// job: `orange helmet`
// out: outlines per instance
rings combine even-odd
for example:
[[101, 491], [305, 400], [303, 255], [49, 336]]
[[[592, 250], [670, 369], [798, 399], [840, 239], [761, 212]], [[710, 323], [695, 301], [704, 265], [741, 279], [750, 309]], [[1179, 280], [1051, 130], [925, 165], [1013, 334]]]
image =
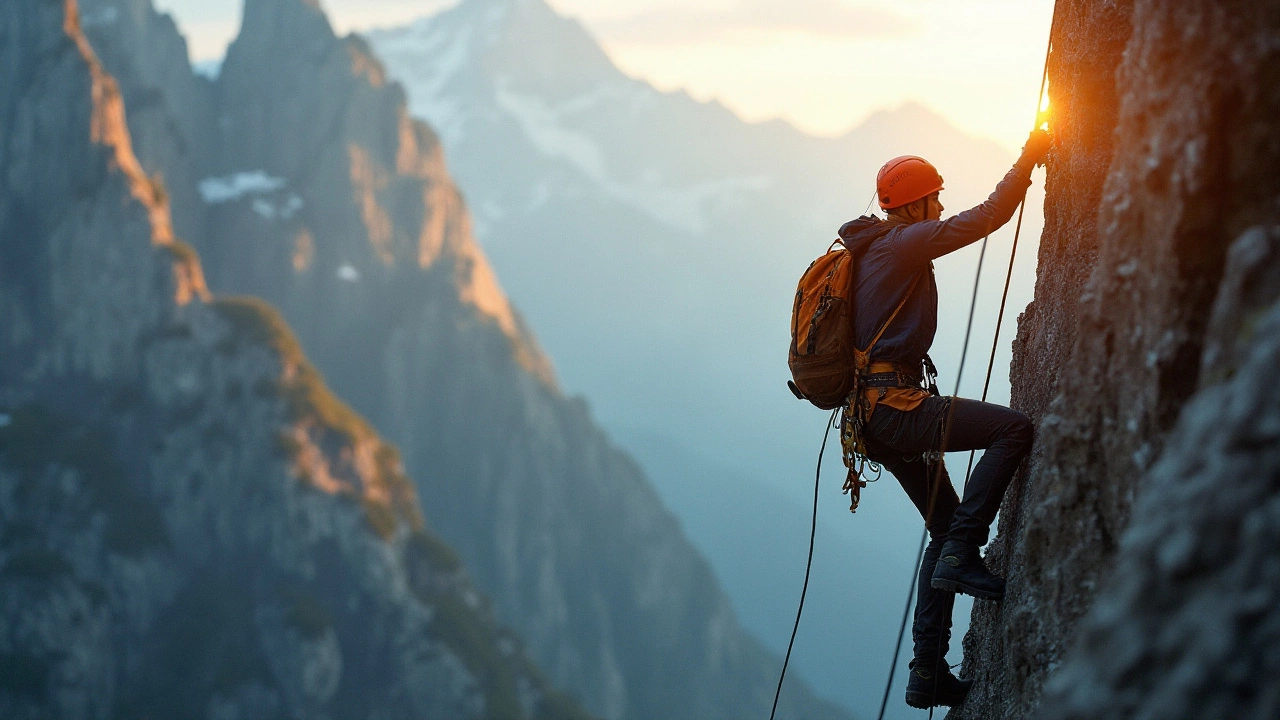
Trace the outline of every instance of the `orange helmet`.
[[880, 170], [877, 176], [877, 193], [881, 209], [889, 209], [902, 206], [928, 196], [943, 189], [943, 179], [935, 167], [927, 161], [917, 156], [908, 155], [895, 158], [886, 163]]

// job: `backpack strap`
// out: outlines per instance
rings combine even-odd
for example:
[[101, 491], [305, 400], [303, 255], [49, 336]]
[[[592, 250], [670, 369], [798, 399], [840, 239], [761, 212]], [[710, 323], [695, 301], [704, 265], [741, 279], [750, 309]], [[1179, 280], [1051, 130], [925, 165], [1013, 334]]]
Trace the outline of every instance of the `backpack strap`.
[[878, 342], [891, 324], [896, 318], [912, 295], [918, 284], [923, 272], [917, 274], [912, 281], [906, 294], [890, 316], [885, 322], [865, 350], [857, 351], [859, 355], [869, 358], [870, 352]]
[[871, 466], [877, 473], [879, 467], [868, 458], [863, 436], [863, 428], [869, 417], [871, 409], [862, 394], [864, 373], [870, 365], [870, 353], [886, 331], [905, 306], [917, 287], [923, 271], [913, 278], [905, 296], [879, 330], [865, 350], [854, 349], [856, 376], [855, 388], [849, 397], [841, 419], [841, 434], [843, 457], [848, 473], [842, 491], [850, 496], [850, 512], [856, 512], [860, 503], [860, 493], [869, 481], [863, 477], [866, 469]]

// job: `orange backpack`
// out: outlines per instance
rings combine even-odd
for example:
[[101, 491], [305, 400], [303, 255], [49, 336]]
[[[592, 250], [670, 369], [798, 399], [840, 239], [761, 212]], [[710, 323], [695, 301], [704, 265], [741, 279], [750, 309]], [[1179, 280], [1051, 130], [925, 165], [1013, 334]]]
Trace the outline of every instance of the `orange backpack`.
[[788, 384], [796, 396], [824, 410], [831, 410], [844, 406], [856, 390], [859, 376], [869, 363], [870, 352], [911, 295], [916, 282], [865, 350], [856, 349], [854, 335], [855, 308], [854, 303], [857, 265], [867, 248], [881, 235], [867, 241], [859, 242], [852, 249], [842, 240], [835, 241], [825, 254], [812, 262], [799, 281], [793, 308], [791, 341], [788, 363], [794, 380]]

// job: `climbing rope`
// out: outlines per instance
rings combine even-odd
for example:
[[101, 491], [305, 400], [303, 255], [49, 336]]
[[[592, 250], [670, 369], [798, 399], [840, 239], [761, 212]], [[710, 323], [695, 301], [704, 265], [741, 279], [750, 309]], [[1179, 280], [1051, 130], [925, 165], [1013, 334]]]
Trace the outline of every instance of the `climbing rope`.
[[[1007, 272], [995, 329], [993, 343], [985, 378], [981, 399], [984, 403], [987, 399], [993, 372], [995, 358], [998, 350], [1001, 330], [1011, 284], [1012, 274], [1016, 257], [1025, 208], [1025, 197], [1020, 206]], [[1039, 95], [1037, 102], [1036, 127], [1040, 127], [1041, 115], [1040, 109], [1043, 102], [1047, 83], [1048, 66], [1052, 50], [1052, 41], [1053, 31], [1056, 26], [1056, 4], [1051, 22], [1050, 41], [1046, 54]], [[970, 451], [965, 477], [965, 486], [966, 490], [973, 467], [976, 451]]]
[[[956, 389], [949, 404], [947, 420], [945, 425], [934, 485], [925, 517], [930, 514], [945, 463], [945, 449], [948, 445], [954, 402], [958, 395], [976, 309], [976, 301], [983, 262], [989, 237], [983, 239], [978, 266], [975, 276], [973, 295], [962, 353], [956, 380]], [[1026, 204], [1025, 197], [1019, 206], [1019, 212], [990, 355], [983, 387], [982, 402], [987, 398], [994, 366], [995, 357], [998, 351], [1000, 333], [1006, 308]], [[877, 720], [883, 720], [913, 599], [928, 535], [927, 526], [923, 533], [898, 635], [894, 654]], [[1042, 74], [1041, 86], [1037, 96], [1036, 113], [1033, 129], [1040, 127], [1042, 105], [1047, 84], [1048, 66], [1052, 51], [1052, 41], [1057, 19], [1055, 0]], [[976, 451], [971, 451], [961, 496], [967, 490]], [[936, 680], [928, 714], [932, 720], [937, 690]], [[942, 661], [941, 657], [936, 657], [934, 668], [935, 678]], [[938, 656], [941, 656], [941, 631], [938, 642]]]
[[770, 720], [774, 720], [783, 683], [796, 636], [808, 586], [814, 550], [816, 531], [816, 518], [818, 503], [822, 461], [831, 429], [835, 424], [839, 408], [832, 412], [826, 427], [817, 462], [813, 503], [813, 510], [807, 562], [802, 591], [795, 621], [788, 645], [776, 691], [770, 716]]

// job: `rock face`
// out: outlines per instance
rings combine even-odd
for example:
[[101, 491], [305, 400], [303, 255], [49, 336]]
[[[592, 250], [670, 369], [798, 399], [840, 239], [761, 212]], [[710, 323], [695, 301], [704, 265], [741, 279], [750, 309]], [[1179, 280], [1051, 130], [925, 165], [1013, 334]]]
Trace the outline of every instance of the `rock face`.
[[216, 718], [306, 717], [582, 718], [587, 716], [548, 685], [511, 633], [499, 629], [452, 551], [428, 531], [396, 451], [326, 388], [275, 311], [257, 300], [211, 299], [196, 254], [173, 237], [163, 183], [146, 175], [133, 152], [120, 93], [81, 32], [74, 0], [11, 0], [0, 7], [0, 139], [0, 585], [0, 716], [7, 718], [203, 717]]
[[[278, 305], [329, 384], [400, 448], [431, 526], [460, 553], [502, 620], [518, 629], [541, 666], [598, 714], [617, 719], [672, 717], [727, 718], [761, 712], [770, 703], [779, 660], [741, 629], [722, 590], [636, 467], [596, 426], [583, 402], [567, 398], [557, 389], [549, 363], [505, 297], [470, 232], [470, 219], [446, 170], [439, 143], [431, 129], [409, 118], [400, 86], [390, 84], [360, 38], [336, 38], [316, 3], [302, 0], [248, 0], [242, 29], [212, 87], [215, 152], [175, 157], [165, 149], [181, 143], [172, 137], [138, 150], [147, 169], [170, 178], [194, 178], [197, 204], [175, 212], [179, 228], [203, 256], [211, 288], [260, 296]], [[123, 38], [141, 31], [93, 27], [91, 38], [118, 51], [106, 56], [107, 66], [139, 84], [122, 86], [126, 99], [151, 97], [160, 107], [204, 81], [182, 73], [144, 73]], [[780, 716], [811, 718], [845, 717], [798, 684], [789, 685]], [[119, 2], [86, 0], [96, 13]], [[152, 12], [144, 0], [122, 4]]]
[[[1038, 421], [1037, 440], [1025, 470], [1006, 494], [996, 537], [987, 550], [988, 563], [1009, 580], [1004, 604], [975, 603], [971, 629], [965, 639], [965, 654], [978, 682], [960, 717], [1024, 717], [1036, 707], [1045, 677], [1069, 646], [1076, 620], [1091, 606], [1099, 579], [1111, 565], [1140, 471], [1132, 467], [1135, 445], [1152, 437], [1113, 429], [1128, 422], [1128, 414], [1117, 420], [1118, 405], [1151, 388], [1144, 356], [1135, 368], [1109, 363], [1110, 351], [1081, 368], [1079, 361], [1103, 333], [1098, 326], [1119, 309], [1099, 297], [1112, 279], [1102, 271], [1091, 277], [1101, 254], [1098, 215], [1114, 151], [1113, 136], [1120, 108], [1114, 74], [1129, 39], [1131, 3], [1091, 3], [1058, 1], [1050, 66], [1051, 124], [1058, 143], [1047, 169], [1044, 233], [1041, 240], [1035, 299], [1020, 318], [1012, 368], [1013, 406]], [[1092, 371], [1106, 379], [1109, 372], [1124, 388], [1119, 395], [1091, 392], [1084, 375]], [[1129, 346], [1130, 334], [1122, 333], [1124, 353], [1142, 352]], [[1093, 405], [1111, 404], [1106, 422]]]
[[1039, 420], [1037, 447], [1025, 473], [1007, 498], [992, 558], [1009, 576], [1009, 595], [1003, 606], [977, 605], [965, 648], [978, 684], [973, 698], [953, 718], [1274, 717], [1280, 704], [1274, 685], [1279, 567], [1275, 561], [1279, 400], [1272, 382], [1280, 337], [1276, 194], [1277, 56], [1280, 8], [1276, 3], [1188, 2], [1059, 2], [1050, 79], [1056, 131], [1063, 142], [1051, 164], [1036, 300], [1022, 318], [1013, 370], [1014, 404]]

